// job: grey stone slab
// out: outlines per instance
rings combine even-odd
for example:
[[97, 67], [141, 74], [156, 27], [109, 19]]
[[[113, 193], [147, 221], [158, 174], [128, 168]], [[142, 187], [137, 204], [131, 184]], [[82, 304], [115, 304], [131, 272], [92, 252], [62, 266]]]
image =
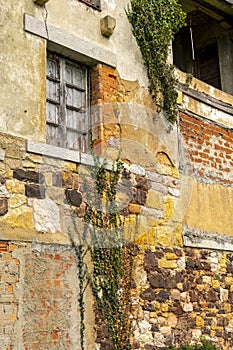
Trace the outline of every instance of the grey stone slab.
[[64, 31], [52, 25], [46, 24], [42, 21], [35, 18], [35, 17], [25, 14], [24, 17], [24, 31], [31, 33], [48, 40], [48, 48], [57, 51], [62, 50], [63, 55], [82, 61], [88, 64], [104, 63], [113, 67], [116, 67], [116, 55], [112, 52], [100, 46], [85, 40], [84, 39], [70, 33]]
[[27, 151], [33, 153], [42, 155], [54, 158], [71, 161], [73, 162], [80, 163], [81, 159], [80, 154], [80, 152], [63, 148], [51, 145], [30, 140], [27, 140]]

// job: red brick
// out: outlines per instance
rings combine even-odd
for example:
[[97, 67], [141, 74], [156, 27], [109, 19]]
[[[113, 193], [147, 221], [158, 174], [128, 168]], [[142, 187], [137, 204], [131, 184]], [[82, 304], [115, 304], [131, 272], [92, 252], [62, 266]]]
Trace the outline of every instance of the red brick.
[[0, 252], [7, 252], [8, 248], [8, 246], [7, 242], [0, 242]]

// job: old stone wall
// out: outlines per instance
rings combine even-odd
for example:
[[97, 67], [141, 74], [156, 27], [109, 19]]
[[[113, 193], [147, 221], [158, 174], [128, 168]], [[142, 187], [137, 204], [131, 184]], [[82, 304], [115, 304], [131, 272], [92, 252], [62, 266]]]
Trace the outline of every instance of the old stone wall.
[[[83, 238], [83, 222], [86, 209], [93, 196], [98, 165], [94, 155], [46, 145], [46, 49], [88, 66], [90, 71], [92, 152], [105, 158], [108, 170], [112, 169], [113, 161], [120, 158], [123, 168], [117, 188], [116, 202], [125, 228], [125, 239], [138, 246], [138, 253], [135, 257], [132, 286], [132, 314], [128, 316], [133, 320], [132, 349], [158, 350], [170, 345], [199, 339], [201, 335], [213, 340], [220, 349], [229, 350], [233, 347], [232, 340], [233, 323], [232, 314], [233, 299], [232, 276], [233, 227], [232, 136], [232, 97], [193, 78], [189, 85], [185, 74], [180, 73], [179, 78], [181, 82], [178, 101], [180, 111], [177, 124], [170, 125], [162, 112], [155, 105], [149, 92], [146, 69], [125, 13], [129, 0], [101, 0], [102, 11], [95, 11], [84, 2], [69, 0], [49, 0], [45, 7], [26, 0], [18, 2], [2, 2], [0, 55], [2, 84], [0, 95], [0, 300], [0, 332], [1, 350], [59, 349], [80, 350], [80, 318], [78, 266], [74, 243], [93, 243], [92, 237]], [[108, 333], [93, 311], [93, 298], [88, 288], [85, 294], [85, 350], [111, 350]], [[111, 37], [107, 38], [100, 33], [100, 19], [108, 14], [116, 19], [116, 27]]]
[[232, 349], [232, 309], [233, 305], [232, 292], [232, 253], [226, 253], [204, 249], [156, 248], [146, 250], [144, 254], [138, 256], [136, 274], [137, 288], [133, 292], [133, 305], [135, 321], [134, 340], [133, 349], [157, 350], [175, 344], [179, 344], [199, 340], [202, 335], [216, 343], [217, 349]]

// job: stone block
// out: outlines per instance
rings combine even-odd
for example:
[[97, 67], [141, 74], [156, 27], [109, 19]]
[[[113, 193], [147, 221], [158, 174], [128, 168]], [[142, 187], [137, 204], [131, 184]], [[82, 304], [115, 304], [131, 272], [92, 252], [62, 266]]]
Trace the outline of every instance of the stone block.
[[36, 231], [37, 230], [41, 232], [49, 232], [54, 233], [58, 231], [61, 231], [60, 220], [60, 215], [58, 206], [51, 200], [51, 199], [48, 198], [44, 199], [33, 199], [34, 218]]
[[136, 204], [130, 203], [128, 207], [128, 209], [129, 213], [134, 214], [139, 214], [141, 213], [141, 209], [140, 205]]
[[43, 183], [44, 181], [44, 175], [41, 173], [34, 171], [29, 170], [25, 170], [18, 168], [20, 169], [15, 169], [13, 172], [13, 178], [17, 179], [21, 181], [27, 181], [35, 183]]
[[108, 15], [107, 15], [100, 20], [101, 34], [106, 37], [110, 37], [112, 35], [116, 25], [116, 19]]
[[159, 267], [169, 269], [173, 269], [177, 268], [177, 262], [173, 260], [160, 259], [158, 262]]
[[10, 208], [16, 208], [21, 206], [25, 204], [26, 204], [27, 200], [27, 197], [25, 195], [21, 194], [12, 194], [9, 199], [8, 202], [9, 209]]
[[25, 195], [30, 198], [37, 198], [44, 199], [45, 197], [45, 187], [37, 184], [26, 184], [25, 187]]
[[147, 195], [147, 200], [146, 205], [149, 207], [159, 209], [163, 209], [164, 207], [164, 200], [165, 196], [162, 194], [158, 192], [153, 190], [149, 190], [148, 194]]
[[74, 206], [79, 207], [80, 207], [80, 206], [82, 202], [82, 194], [76, 190], [74, 189], [69, 189], [65, 190], [65, 192], [66, 198], [68, 203]]
[[25, 188], [24, 183], [21, 182], [15, 179], [8, 179], [10, 180], [6, 180], [6, 186], [7, 190], [11, 193], [15, 193], [24, 194], [25, 192]]
[[13, 210], [9, 210], [7, 214], [2, 219], [3, 222], [6, 223], [5, 222], [12, 227], [19, 227], [31, 229], [34, 227], [33, 220], [32, 209], [25, 206], [20, 206], [22, 207], [14, 208]]

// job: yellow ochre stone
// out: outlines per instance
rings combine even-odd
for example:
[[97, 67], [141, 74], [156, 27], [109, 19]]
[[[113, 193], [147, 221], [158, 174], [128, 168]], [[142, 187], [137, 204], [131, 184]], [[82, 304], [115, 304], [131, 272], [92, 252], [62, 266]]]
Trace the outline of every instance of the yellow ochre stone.
[[166, 259], [169, 260], [174, 260], [178, 258], [176, 254], [174, 253], [167, 252], [165, 255]]
[[160, 225], [156, 228], [157, 237], [156, 235], [156, 238], [157, 244], [163, 247], [172, 247], [172, 238], [173, 234], [172, 231], [168, 231], [166, 226]]
[[146, 205], [149, 207], [153, 208], [162, 209], [164, 208], [164, 195], [163, 195], [160, 193], [153, 190], [149, 190], [147, 197], [147, 201]]
[[196, 318], [196, 326], [200, 328], [204, 327], [204, 319], [202, 317], [198, 316]]
[[22, 206], [18, 208], [15, 208], [7, 213], [1, 220], [3, 222], [5, 222], [13, 227], [20, 227], [29, 229], [33, 229], [34, 228], [33, 217], [32, 209], [25, 206]]
[[182, 228], [182, 224], [178, 224], [174, 227], [176, 228], [172, 231], [173, 237], [173, 245], [177, 247], [183, 247], [183, 239]]
[[140, 214], [141, 210], [141, 206], [137, 204], [130, 203], [128, 207], [129, 212], [133, 214]]
[[220, 282], [217, 280], [213, 280], [212, 282], [212, 286], [215, 290], [215, 288], [220, 288]]
[[171, 218], [174, 212], [175, 200], [171, 198], [167, 197], [165, 201], [165, 205], [164, 209], [165, 219], [167, 220]]
[[162, 268], [169, 268], [167, 269], [171, 268], [174, 269], [172, 268], [177, 268], [177, 262], [173, 260], [160, 259], [158, 262], [159, 267]]
[[6, 187], [10, 194], [11, 193], [25, 194], [25, 187], [24, 183], [23, 183], [16, 179], [8, 179], [10, 180], [6, 180]]

